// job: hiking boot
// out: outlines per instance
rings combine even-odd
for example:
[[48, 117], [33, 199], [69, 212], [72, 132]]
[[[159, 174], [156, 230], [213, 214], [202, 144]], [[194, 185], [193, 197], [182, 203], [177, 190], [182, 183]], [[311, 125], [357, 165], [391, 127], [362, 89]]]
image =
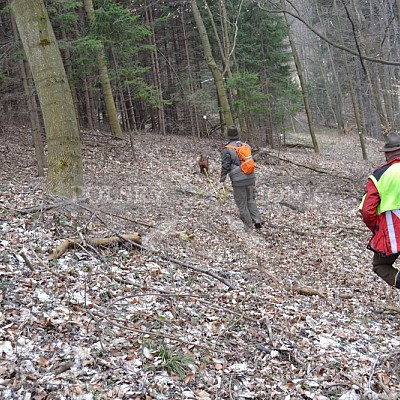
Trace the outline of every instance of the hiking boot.
[[397, 273], [395, 277], [395, 288], [400, 289], [400, 271], [398, 272]]
[[256, 222], [254, 225], [256, 229], [260, 229], [262, 226], [260, 222]]

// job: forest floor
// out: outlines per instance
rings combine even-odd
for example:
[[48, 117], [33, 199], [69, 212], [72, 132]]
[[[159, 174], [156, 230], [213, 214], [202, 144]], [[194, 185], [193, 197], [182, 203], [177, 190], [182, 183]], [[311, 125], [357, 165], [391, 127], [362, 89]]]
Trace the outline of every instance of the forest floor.
[[[11, 129], [0, 133], [0, 211], [0, 399], [211, 399], [322, 399], [400, 399], [400, 333], [398, 292], [381, 281], [371, 270], [371, 253], [365, 249], [369, 234], [356, 212], [367, 177], [373, 168], [383, 163], [383, 153], [377, 153], [378, 141], [367, 139], [368, 161], [363, 161], [357, 137], [337, 135], [334, 131], [318, 135], [321, 155], [307, 148], [261, 149], [257, 156], [258, 204], [264, 223], [260, 233], [244, 233], [230, 190], [225, 200], [218, 197], [209, 181], [198, 172], [197, 159], [201, 152], [210, 156], [210, 178], [216, 185], [219, 177], [219, 154], [223, 140], [143, 134], [135, 137], [135, 159], [129, 141], [116, 141], [98, 133], [82, 133], [82, 141], [87, 202], [45, 209], [61, 200], [44, 193], [44, 179], [35, 177], [34, 156], [27, 129]], [[124, 245], [98, 248], [89, 245], [88, 239], [136, 232], [142, 234], [142, 248]], [[47, 257], [65, 238], [81, 238], [81, 244], [52, 261]], [[307, 135], [291, 134], [288, 141], [309, 143]], [[25, 212], [31, 207], [43, 207], [38, 212]]]

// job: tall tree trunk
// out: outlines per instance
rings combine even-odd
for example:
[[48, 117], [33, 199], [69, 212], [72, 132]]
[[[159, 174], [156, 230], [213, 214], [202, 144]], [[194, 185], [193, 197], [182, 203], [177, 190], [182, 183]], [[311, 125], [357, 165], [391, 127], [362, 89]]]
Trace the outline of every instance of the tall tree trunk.
[[78, 125], [70, 89], [60, 53], [53, 30], [48, 17], [47, 11], [42, 0], [12, 0], [11, 7], [23, 45], [34, 79], [42, 111], [47, 138], [48, 150], [48, 167], [47, 188], [53, 193], [67, 197], [74, 197], [81, 194], [83, 189], [83, 175], [82, 160]]
[[83, 76], [83, 82], [84, 86], [83, 89], [84, 91], [85, 105], [87, 124], [87, 128], [90, 130], [94, 130], [94, 115], [95, 111], [94, 110], [93, 103], [91, 100], [91, 94], [88, 83], [88, 78], [85, 74], [85, 76]]
[[[38, 109], [35, 94], [31, 82], [29, 80], [31, 73], [26, 61], [20, 59], [19, 64], [22, 80], [28, 108], [31, 125], [34, 146], [37, 166], [37, 172], [38, 176], [43, 177], [44, 175], [44, 168], [47, 166], [41, 134], [41, 130]], [[14, 18], [11, 18], [12, 27], [14, 36], [16, 42], [19, 42], [18, 32]]]
[[28, 107], [32, 129], [36, 160], [37, 160], [37, 170], [38, 176], [43, 177], [44, 175], [44, 168], [47, 167], [47, 162], [46, 157], [44, 151], [44, 147], [42, 137], [42, 131], [39, 114], [39, 110], [35, 93], [34, 86], [29, 65], [27, 61], [22, 61], [20, 66], [21, 70], [24, 88], [27, 98]]
[[[387, 127], [387, 120], [382, 105], [379, 87], [379, 82], [373, 66], [370, 62], [364, 61], [363, 65], [370, 84], [375, 107], [380, 121], [380, 128], [384, 128]], [[361, 8], [358, 0], [353, 0], [351, 1], [353, 12], [356, 17], [353, 22], [354, 22], [354, 30], [355, 38], [358, 43], [362, 57], [367, 54], [366, 43], [364, 39], [365, 35], [363, 33], [361, 28], [365, 23], [365, 19], [361, 11], [360, 12]]]
[[[64, 54], [63, 63], [64, 63], [68, 79], [70, 83], [71, 94], [73, 99], [74, 105], [75, 110], [79, 129], [81, 128], [81, 124], [79, 118], [78, 101], [78, 97], [75, 85], [73, 81], [72, 82], [73, 76], [73, 72], [72, 59], [71, 52], [68, 47], [64, 50]], [[61, 33], [62, 35], [62, 40], [67, 43], [67, 36], [64, 30], [63, 29]]]
[[[165, 114], [163, 102], [163, 95], [161, 74], [159, 64], [158, 56], [158, 52], [155, 33], [153, 23], [153, 16], [151, 6], [150, 6], [145, 9], [146, 22], [151, 25], [151, 29], [152, 33], [149, 38], [150, 44], [154, 45], [155, 49], [151, 54], [151, 61], [154, 85], [158, 88], [158, 109], [157, 107], [158, 115], [158, 129], [161, 134], [165, 135], [166, 133]], [[152, 124], [154, 130], [156, 123], [155, 125], [154, 120]], [[153, 121], [153, 115], [152, 118]]]
[[[347, 53], [342, 52], [342, 58], [345, 68], [346, 75], [349, 86], [350, 95], [354, 113], [355, 121], [356, 121], [357, 133], [359, 138], [363, 159], [366, 160], [368, 159], [365, 142], [364, 126], [362, 121], [362, 117], [357, 97], [356, 89], [351, 75], [349, 66], [348, 61]], [[343, 32], [341, 24], [341, 20], [339, 16], [338, 11], [337, 1], [334, 0], [334, 5], [335, 13], [337, 17], [337, 22], [339, 27], [340, 39], [340, 43], [344, 46], [343, 36]]]
[[288, 36], [295, 64], [301, 87], [302, 95], [306, 113], [308, 122], [309, 130], [311, 137], [315, 154], [316, 153], [319, 154], [319, 148], [315, 133], [315, 129], [313, 121], [311, 108], [305, 80], [303, 75], [303, 71], [300, 59], [297, 52], [288, 20], [286, 12], [284, 15], [288, 29]]
[[[186, 64], [188, 75], [188, 80], [189, 92], [190, 94], [194, 93], [195, 89], [193, 82], [192, 66], [191, 61], [189, 54], [188, 40], [183, 10], [180, 14], [181, 16], [181, 23], [183, 35]], [[196, 106], [189, 103], [188, 105], [190, 114], [190, 124], [193, 136], [200, 138], [200, 130], [199, 119]]]
[[[123, 123], [124, 129], [129, 132], [131, 131], [130, 121], [129, 120], [126, 105], [126, 103], [124, 91], [120, 81], [119, 79], [117, 83], [117, 88], [120, 101], [121, 109], [121, 115]], [[119, 69], [117, 57], [114, 51], [111, 49], [112, 59], [113, 59], [114, 67], [117, 74]]]
[[219, 70], [215, 60], [213, 56], [211, 47], [206, 29], [199, 10], [197, 4], [196, 0], [191, 0], [192, 11], [193, 13], [202, 44], [205, 58], [208, 66], [213, 76], [217, 92], [219, 102], [219, 106], [220, 105], [224, 123], [227, 128], [233, 127], [234, 123], [230, 106], [228, 100], [227, 94], [224, 86], [223, 77]]
[[[123, 134], [118, 118], [118, 116], [113, 96], [112, 89], [109, 77], [107, 63], [104, 46], [102, 45], [100, 49], [97, 53], [97, 60], [99, 71], [100, 80], [102, 85], [103, 94], [108, 118], [112, 135], [118, 138], [123, 138]], [[93, 4], [92, 0], [83, 0], [84, 5], [88, 20], [90, 25], [93, 24], [95, 16]]]

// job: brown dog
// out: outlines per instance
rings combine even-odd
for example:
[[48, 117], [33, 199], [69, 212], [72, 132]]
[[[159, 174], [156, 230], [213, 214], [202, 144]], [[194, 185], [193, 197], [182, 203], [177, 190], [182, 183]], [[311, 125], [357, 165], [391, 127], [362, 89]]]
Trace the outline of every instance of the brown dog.
[[200, 159], [199, 157], [198, 164], [200, 169], [200, 173], [205, 174], [203, 175], [208, 175], [209, 169], [209, 162], [208, 157], [203, 155], [204, 154], [200, 154]]

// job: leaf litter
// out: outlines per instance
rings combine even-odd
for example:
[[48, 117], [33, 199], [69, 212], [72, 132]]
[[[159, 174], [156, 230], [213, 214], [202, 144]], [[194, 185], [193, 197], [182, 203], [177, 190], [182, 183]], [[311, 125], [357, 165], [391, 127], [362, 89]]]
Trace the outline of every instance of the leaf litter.
[[[371, 273], [371, 255], [365, 248], [369, 233], [356, 213], [369, 171], [383, 162], [375, 150], [379, 142], [368, 138], [369, 161], [363, 161], [356, 137], [321, 135], [321, 156], [308, 149], [262, 149], [257, 156], [258, 203], [264, 223], [260, 233], [246, 234], [241, 227], [231, 191], [223, 202], [210, 183], [198, 170], [197, 159], [201, 152], [210, 156], [210, 179], [216, 186], [219, 176], [219, 153], [223, 140], [176, 137], [161, 138], [148, 133], [135, 136], [135, 157], [125, 141], [116, 141], [88, 131], [82, 134], [87, 202], [46, 209], [45, 206], [61, 200], [44, 192], [44, 179], [35, 177], [34, 155], [27, 138], [9, 131], [1, 138], [0, 149], [5, 158], [1, 173], [0, 256], [0, 391], [2, 399], [342, 399], [398, 399], [400, 394], [398, 293]], [[140, 231], [144, 242], [141, 250], [130, 245], [95, 248], [83, 244], [50, 262], [48, 255], [67, 237], [101, 237]], [[207, 270], [232, 283], [234, 290], [200, 269]], [[24, 214], [23, 210], [43, 205], [43, 211]]]

